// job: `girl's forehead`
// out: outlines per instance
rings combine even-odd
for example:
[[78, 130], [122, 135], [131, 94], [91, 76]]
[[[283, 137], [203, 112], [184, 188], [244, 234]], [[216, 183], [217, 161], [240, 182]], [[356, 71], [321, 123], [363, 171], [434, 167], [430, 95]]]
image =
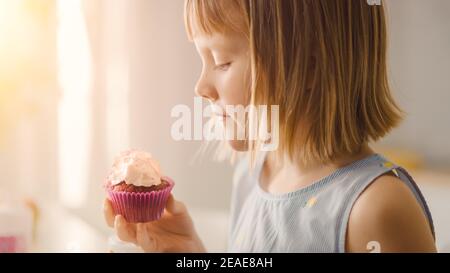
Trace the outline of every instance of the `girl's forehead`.
[[215, 32], [211, 34], [202, 33], [198, 33], [194, 36], [193, 40], [197, 47], [201, 48], [218, 49], [232, 51], [248, 46], [248, 42], [245, 36], [237, 33], [228, 32], [224, 33]]
[[233, 38], [225, 34], [219, 33], [205, 34], [207, 33], [196, 32], [194, 38], [193, 36], [193, 41], [198, 45], [204, 47], [222, 47], [227, 44], [231, 42], [232, 39]]

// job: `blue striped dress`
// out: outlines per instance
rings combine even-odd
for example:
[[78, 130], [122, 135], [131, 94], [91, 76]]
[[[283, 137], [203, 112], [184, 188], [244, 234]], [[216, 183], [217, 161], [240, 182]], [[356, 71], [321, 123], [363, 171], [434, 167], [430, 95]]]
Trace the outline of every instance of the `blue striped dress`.
[[345, 252], [346, 231], [351, 209], [359, 196], [377, 177], [392, 171], [411, 189], [429, 221], [430, 227], [434, 236], [434, 229], [431, 215], [424, 198], [416, 184], [405, 170], [378, 154], [374, 154], [337, 170], [330, 175], [308, 186], [295, 191], [279, 195], [274, 195], [265, 191], [260, 187], [259, 178], [265, 158], [265, 152], [257, 160], [255, 168], [251, 172], [247, 158], [240, 161], [236, 167], [233, 183], [231, 211], [231, 223], [229, 233], [228, 251], [233, 252]]

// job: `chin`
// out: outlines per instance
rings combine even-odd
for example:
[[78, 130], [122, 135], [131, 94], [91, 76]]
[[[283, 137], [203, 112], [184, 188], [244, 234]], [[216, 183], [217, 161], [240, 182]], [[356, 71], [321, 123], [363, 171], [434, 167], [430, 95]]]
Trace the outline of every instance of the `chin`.
[[228, 143], [232, 149], [239, 152], [248, 151], [248, 145], [247, 141], [243, 140], [229, 140]]

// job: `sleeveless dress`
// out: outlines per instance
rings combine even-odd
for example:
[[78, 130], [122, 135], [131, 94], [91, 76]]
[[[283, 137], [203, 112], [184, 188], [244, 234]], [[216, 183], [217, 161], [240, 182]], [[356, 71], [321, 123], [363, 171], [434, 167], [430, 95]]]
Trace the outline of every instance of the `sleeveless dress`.
[[355, 202], [362, 192], [378, 177], [389, 172], [393, 172], [411, 189], [427, 218], [434, 237], [434, 228], [431, 214], [424, 198], [417, 185], [405, 170], [378, 154], [374, 154], [350, 164], [337, 170], [328, 176], [308, 186], [295, 191], [279, 195], [274, 195], [265, 191], [260, 187], [259, 178], [265, 158], [265, 152], [257, 160], [255, 167], [251, 172], [247, 159], [241, 160], [236, 167], [233, 183], [231, 206], [231, 223], [229, 231], [228, 251], [237, 252], [345, 252], [346, 231], [351, 210]]

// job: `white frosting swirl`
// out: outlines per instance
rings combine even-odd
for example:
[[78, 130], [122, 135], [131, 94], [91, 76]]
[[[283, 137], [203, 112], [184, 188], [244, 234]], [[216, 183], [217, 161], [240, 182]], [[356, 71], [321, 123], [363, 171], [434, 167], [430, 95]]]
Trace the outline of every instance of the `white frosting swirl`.
[[116, 185], [122, 182], [136, 186], [144, 186], [149, 187], [155, 185], [159, 185], [161, 182], [161, 173], [159, 163], [152, 158], [151, 154], [143, 151], [133, 150], [123, 152], [116, 158], [112, 168], [112, 170], [108, 177], [108, 181], [113, 185]]

